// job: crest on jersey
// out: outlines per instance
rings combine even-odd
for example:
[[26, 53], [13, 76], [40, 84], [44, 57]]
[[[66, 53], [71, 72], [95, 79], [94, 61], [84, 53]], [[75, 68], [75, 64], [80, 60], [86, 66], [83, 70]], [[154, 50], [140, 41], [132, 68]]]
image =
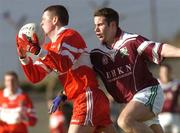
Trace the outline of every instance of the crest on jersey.
[[103, 65], [107, 65], [108, 63], [108, 58], [105, 54], [102, 58], [102, 63]]
[[128, 53], [128, 49], [125, 47], [124, 47], [120, 49], [120, 53], [122, 57], [130, 55]]

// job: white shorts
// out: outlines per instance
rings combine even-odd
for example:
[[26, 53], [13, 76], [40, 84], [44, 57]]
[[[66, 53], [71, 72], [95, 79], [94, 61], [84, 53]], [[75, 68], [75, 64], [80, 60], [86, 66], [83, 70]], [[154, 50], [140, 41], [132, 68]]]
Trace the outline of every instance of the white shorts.
[[180, 114], [176, 113], [178, 114], [174, 113], [165, 112], [161, 113], [159, 115], [159, 120], [162, 127], [166, 132], [179, 133], [180, 133]]
[[157, 116], [153, 118], [152, 119], [145, 122], [146, 125], [151, 126], [153, 124], [159, 124], [158, 114], [161, 112], [163, 105], [164, 98], [163, 91], [160, 85], [154, 85], [156, 86], [152, 86], [142, 89], [144, 90], [141, 90], [135, 94], [132, 100], [133, 101], [137, 101], [144, 104], [146, 106], [150, 108], [152, 112]]

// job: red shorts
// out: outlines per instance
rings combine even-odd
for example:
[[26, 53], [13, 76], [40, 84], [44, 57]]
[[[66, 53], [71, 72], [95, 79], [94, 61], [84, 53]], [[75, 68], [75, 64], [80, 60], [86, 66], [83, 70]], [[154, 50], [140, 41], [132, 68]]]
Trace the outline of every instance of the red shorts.
[[80, 94], [74, 101], [73, 104], [73, 113], [71, 121], [71, 124], [83, 125], [87, 125], [90, 124], [96, 127], [100, 127], [98, 126], [104, 127], [108, 125], [112, 124], [112, 122], [110, 118], [110, 112], [109, 101], [103, 91], [99, 89], [92, 89], [88, 88], [85, 93]]

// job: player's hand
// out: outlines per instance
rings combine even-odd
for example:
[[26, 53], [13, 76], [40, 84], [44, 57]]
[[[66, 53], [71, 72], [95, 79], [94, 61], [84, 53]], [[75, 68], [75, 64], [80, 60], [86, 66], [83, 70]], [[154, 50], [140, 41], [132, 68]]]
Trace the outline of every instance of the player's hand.
[[26, 50], [24, 50], [22, 46], [18, 44], [18, 38], [19, 40], [18, 35], [16, 35], [16, 45], [18, 56], [22, 59], [26, 57]]
[[67, 99], [66, 95], [62, 94], [61, 94], [57, 96], [53, 99], [53, 100], [50, 106], [49, 113], [51, 114], [55, 112], [59, 107], [61, 103], [65, 102], [66, 98]]
[[39, 53], [41, 48], [40, 48], [37, 36], [34, 32], [32, 39], [33, 40], [28, 39], [28, 37], [24, 34], [22, 34], [22, 38], [17, 37], [16, 42], [19, 46], [20, 47], [25, 51], [29, 52], [36, 55]]

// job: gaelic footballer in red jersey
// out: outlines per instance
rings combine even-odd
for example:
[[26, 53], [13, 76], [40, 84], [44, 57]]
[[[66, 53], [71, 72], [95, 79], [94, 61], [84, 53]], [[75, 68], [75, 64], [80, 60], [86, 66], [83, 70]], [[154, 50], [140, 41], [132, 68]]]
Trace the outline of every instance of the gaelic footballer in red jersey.
[[[103, 92], [98, 88], [98, 83], [96, 79], [96, 75], [92, 69], [89, 56], [86, 50], [86, 45], [83, 39], [79, 33], [72, 29], [67, 27], [69, 17], [66, 8], [60, 5], [56, 5], [48, 7], [44, 11], [42, 17], [41, 25], [45, 33], [51, 41], [50, 43], [46, 44], [39, 54], [37, 61], [33, 62], [31, 58], [26, 56], [26, 52], [23, 48], [17, 51], [22, 51], [19, 55], [24, 58], [20, 59], [24, 72], [29, 80], [35, 83], [40, 81], [48, 74], [53, 71], [57, 73], [59, 77], [59, 80], [63, 86], [67, 99], [73, 101], [73, 113], [70, 126], [68, 132], [74, 133], [78, 133], [83, 132], [92, 133], [97, 127], [100, 132], [114, 133], [115, 132], [111, 123], [110, 117], [109, 102], [107, 98]], [[18, 49], [29, 44], [25, 40], [17, 39]]]
[[118, 124], [125, 132], [142, 133], [162, 133], [163, 131], [159, 123], [157, 116], [161, 111], [163, 103], [163, 92], [158, 82], [152, 75], [149, 71], [147, 67], [147, 62], [152, 62], [158, 64], [162, 61], [163, 57], [180, 57], [180, 49], [172, 46], [168, 44], [159, 43], [152, 41], [150, 41], [140, 35], [128, 33], [124, 31], [119, 28], [119, 17], [118, 13], [114, 10], [110, 8], [104, 8], [97, 10], [94, 14], [94, 21], [95, 27], [94, 29], [97, 36], [101, 43], [99, 48], [95, 49], [91, 51], [91, 61], [96, 71], [102, 79], [109, 93], [113, 96], [116, 101], [121, 103], [123, 102], [127, 103], [126, 107], [121, 112], [118, 120]]
[[164, 98], [165, 98], [163, 107], [162, 111], [163, 112], [159, 114], [159, 119], [162, 126], [165, 132], [179, 133], [180, 131], [180, 81], [176, 80], [172, 78], [172, 69], [169, 65], [165, 64], [161, 64], [159, 71], [159, 80], [164, 93]]
[[33, 107], [31, 99], [28, 96], [28, 95], [22, 92], [21, 88], [19, 88], [18, 83], [18, 78], [17, 73], [9, 71], [11, 72], [7, 72], [4, 77], [5, 88], [4, 89], [0, 91], [0, 132], [3, 133], [11, 133], [9, 132], [16, 133], [28, 133], [28, 126], [33, 126], [35, 125], [37, 120], [34, 108]]

